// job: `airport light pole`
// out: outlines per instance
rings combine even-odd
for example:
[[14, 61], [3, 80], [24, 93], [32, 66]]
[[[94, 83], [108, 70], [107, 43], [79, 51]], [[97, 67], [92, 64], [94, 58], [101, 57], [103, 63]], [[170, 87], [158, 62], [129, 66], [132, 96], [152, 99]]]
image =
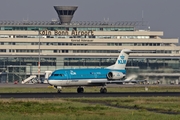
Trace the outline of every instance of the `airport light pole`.
[[39, 48], [38, 61], [38, 83], [40, 80], [40, 30], [38, 30], [39, 43]]

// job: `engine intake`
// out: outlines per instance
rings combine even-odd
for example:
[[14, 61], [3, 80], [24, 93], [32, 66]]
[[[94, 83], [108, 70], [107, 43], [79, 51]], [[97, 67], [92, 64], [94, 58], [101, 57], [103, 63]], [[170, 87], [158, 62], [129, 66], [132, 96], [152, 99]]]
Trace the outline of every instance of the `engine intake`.
[[125, 76], [123, 73], [115, 71], [112, 71], [107, 74], [107, 79], [110, 80], [118, 80], [124, 78]]

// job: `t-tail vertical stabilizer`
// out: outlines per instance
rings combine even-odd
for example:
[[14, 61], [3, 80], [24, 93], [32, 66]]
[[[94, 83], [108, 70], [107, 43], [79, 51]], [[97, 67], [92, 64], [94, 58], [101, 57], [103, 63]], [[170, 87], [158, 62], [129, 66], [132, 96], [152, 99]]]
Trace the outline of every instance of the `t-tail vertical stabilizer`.
[[119, 55], [115, 64], [111, 66], [110, 66], [106, 68], [113, 69], [119, 69], [124, 70], [126, 66], [128, 58], [129, 58], [129, 55], [132, 51], [128, 49], [125, 49], [121, 50], [121, 51]]

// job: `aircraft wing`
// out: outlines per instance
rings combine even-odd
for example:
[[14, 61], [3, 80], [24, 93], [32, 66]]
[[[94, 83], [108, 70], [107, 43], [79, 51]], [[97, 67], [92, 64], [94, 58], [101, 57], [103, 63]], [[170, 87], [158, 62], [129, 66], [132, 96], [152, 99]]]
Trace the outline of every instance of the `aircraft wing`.
[[115, 84], [128, 83], [136, 83], [145, 82], [145, 80], [118, 80], [114, 81], [108, 81], [107, 84]]
[[118, 80], [116, 81], [88, 81], [89, 84], [103, 84], [101, 83], [110, 84], [120, 84], [124, 83], [124, 80]]
[[146, 82], [146, 80], [128, 80], [126, 81], [125, 79], [124, 83], [135, 83]]
[[118, 80], [114, 81], [107, 81], [106, 84], [123, 84], [124, 82], [124, 80]]
[[100, 84], [104, 83], [109, 84], [121, 84], [128, 83], [132, 83], [145, 82], [145, 80], [127, 80], [129, 81], [123, 80], [116, 80], [114, 81], [107, 81], [105, 82], [101, 81], [103, 82], [99, 81], [88, 81], [89, 84]]

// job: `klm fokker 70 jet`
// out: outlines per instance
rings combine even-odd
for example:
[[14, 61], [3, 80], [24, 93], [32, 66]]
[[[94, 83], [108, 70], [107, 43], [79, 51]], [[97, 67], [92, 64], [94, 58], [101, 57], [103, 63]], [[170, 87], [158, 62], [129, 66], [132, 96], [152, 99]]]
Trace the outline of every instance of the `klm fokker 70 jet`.
[[77, 91], [79, 93], [83, 93], [84, 91], [83, 85], [84, 86], [102, 86], [101, 90], [100, 88], [100, 93], [107, 93], [106, 84], [111, 83], [118, 83], [121, 81], [122, 83], [122, 79], [125, 78], [126, 74], [126, 70], [125, 69], [126, 65], [129, 55], [130, 52], [131, 54], [131, 50], [127, 49], [123, 49], [120, 53], [118, 58], [115, 64], [110, 66], [106, 68], [95, 68], [77, 69], [63, 69], [55, 70], [48, 79], [48, 83], [51, 85], [53, 85], [57, 90], [58, 88], [58, 93], [60, 93], [62, 89], [62, 87], [65, 87], [78, 86]]

